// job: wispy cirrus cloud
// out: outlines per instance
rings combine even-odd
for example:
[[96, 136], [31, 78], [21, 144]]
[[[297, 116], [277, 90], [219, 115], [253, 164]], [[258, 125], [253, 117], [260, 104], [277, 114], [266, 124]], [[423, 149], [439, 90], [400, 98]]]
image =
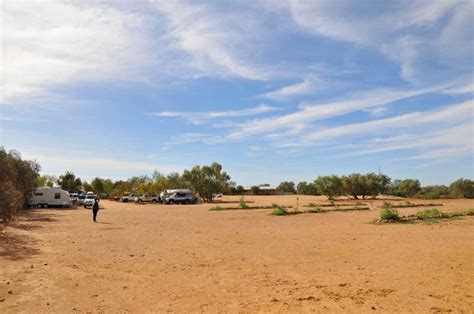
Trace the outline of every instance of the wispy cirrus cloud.
[[314, 92], [317, 86], [314, 78], [305, 78], [303, 81], [285, 86], [269, 92], [262, 94], [261, 97], [262, 97], [274, 100], [283, 100], [287, 99], [291, 97], [305, 95], [310, 94]]
[[201, 4], [190, 1], [171, 1], [153, 0], [156, 9], [164, 15], [167, 30], [164, 38], [172, 49], [182, 51], [181, 61], [185, 68], [191, 69], [195, 76], [205, 76], [222, 77], [235, 76], [255, 80], [265, 80], [269, 74], [260, 66], [254, 63], [256, 50], [251, 48], [260, 44], [257, 35], [260, 31], [259, 24], [260, 19], [250, 11], [245, 14], [230, 11], [207, 4]]
[[[279, 5], [280, 10], [289, 10], [294, 22], [304, 29], [314, 34], [373, 48], [400, 65], [400, 75], [409, 82], [419, 83], [423, 80], [436, 80], [442, 70], [444, 80], [448, 76], [453, 77], [453, 67], [460, 71], [464, 65], [465, 60], [472, 54], [472, 47], [468, 47], [464, 43], [473, 40], [473, 33], [465, 30], [471, 28], [471, 22], [474, 17], [473, 2], [468, 0], [441, 1], [386, 1], [378, 3], [366, 3], [371, 9], [352, 1], [340, 1], [336, 3], [327, 1], [298, 1], [288, 0], [285, 6]], [[428, 55], [431, 61], [431, 65], [427, 66], [424, 61]], [[432, 75], [435, 67], [438, 76]], [[437, 66], [433, 67], [434, 62]]]
[[210, 120], [217, 119], [234, 118], [239, 117], [252, 116], [270, 112], [278, 110], [277, 108], [270, 106], [266, 104], [261, 104], [256, 107], [238, 110], [217, 111], [203, 112], [178, 112], [168, 111], [147, 113], [147, 115], [159, 117], [176, 118], [180, 118], [195, 124], [200, 124]]
[[301, 125], [309, 125], [314, 121], [327, 119], [367, 109], [389, 104], [393, 102], [439, 90], [439, 87], [430, 87], [432, 88], [401, 90], [379, 89], [361, 93], [354, 93], [349, 99], [343, 100], [336, 100], [332, 102], [317, 104], [306, 103], [301, 105], [296, 112], [270, 118], [265, 118], [257, 120], [253, 120], [240, 124], [238, 128], [232, 131], [228, 136], [233, 139], [243, 139], [249, 136], [261, 133], [266, 133], [277, 130], [294, 128], [297, 124], [302, 131]]
[[39, 103], [43, 99], [50, 104], [54, 97], [61, 97], [54, 92], [58, 87], [74, 83], [106, 81], [143, 81], [146, 67], [153, 63], [146, 50], [150, 47], [146, 17], [142, 15], [119, 10], [110, 6], [88, 3], [84, 6], [77, 3], [57, 0], [47, 1], [8, 1], [2, 4], [2, 61], [0, 65], [3, 78], [1, 85], [2, 90], [0, 104], [9, 105], [23, 104], [34, 98], [33, 103]]
[[397, 129], [404, 129], [427, 124], [438, 123], [442, 125], [451, 125], [454, 123], [459, 123], [465, 121], [472, 121], [474, 109], [474, 101], [470, 100], [465, 102], [444, 107], [438, 110], [423, 112], [416, 112], [382, 119], [378, 119], [366, 122], [356, 123], [330, 128], [306, 134], [301, 138], [299, 142], [293, 142], [286, 145], [290, 147], [301, 147], [314, 145], [318, 141], [323, 140], [327, 140], [350, 135], [358, 137], [370, 134], [381, 134], [381, 132], [392, 132]]

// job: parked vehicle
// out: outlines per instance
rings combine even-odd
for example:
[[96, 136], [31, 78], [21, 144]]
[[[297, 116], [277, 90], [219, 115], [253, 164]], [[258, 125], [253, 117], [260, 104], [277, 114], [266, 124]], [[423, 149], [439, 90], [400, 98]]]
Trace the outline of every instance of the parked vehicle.
[[93, 205], [94, 201], [97, 197], [98, 196], [91, 194], [87, 194], [89, 195], [86, 195], [84, 202], [84, 208], [86, 208]]
[[136, 198], [133, 200], [138, 203], [147, 202], [151, 202], [155, 203], [159, 202], [159, 196], [155, 195], [151, 196], [146, 194], [142, 194], [144, 195], [134, 197]]
[[57, 187], [41, 187], [35, 189], [31, 198], [28, 204], [33, 207], [44, 208], [50, 207], [52, 206], [69, 207], [71, 202], [69, 193], [68, 192]]
[[134, 193], [128, 194], [130, 193], [125, 193], [121, 196], [120, 200], [123, 202], [125, 202], [134, 201], [136, 196]]
[[77, 194], [79, 193], [72, 193], [68, 194], [70, 195], [71, 202], [73, 203], [77, 203], [79, 195]]
[[165, 204], [190, 204], [195, 202], [195, 199], [191, 191], [187, 189], [178, 189], [174, 190], [167, 190], [167, 192], [170, 191], [170, 193], [166, 193], [163, 197], [162, 202]]
[[215, 198], [222, 198], [223, 197], [223, 193], [214, 193], [213, 196]]
[[77, 204], [79, 205], [83, 205], [85, 200], [86, 196], [85, 194], [82, 194], [78, 196], [77, 199]]

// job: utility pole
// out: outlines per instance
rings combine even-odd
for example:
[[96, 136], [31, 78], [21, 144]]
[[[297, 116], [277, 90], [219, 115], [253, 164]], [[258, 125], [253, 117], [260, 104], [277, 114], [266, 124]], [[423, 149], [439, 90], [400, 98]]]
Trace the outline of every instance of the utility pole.
[[380, 164], [378, 167], [378, 173], [380, 177], [380, 172], [381, 174], [380, 169]]

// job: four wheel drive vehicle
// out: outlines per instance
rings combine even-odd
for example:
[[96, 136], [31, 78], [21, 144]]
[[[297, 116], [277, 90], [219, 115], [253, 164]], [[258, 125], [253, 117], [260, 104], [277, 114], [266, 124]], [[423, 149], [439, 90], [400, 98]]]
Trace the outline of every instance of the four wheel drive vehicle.
[[174, 192], [170, 194], [168, 194], [164, 197], [163, 202], [165, 204], [187, 204], [194, 203], [194, 197], [191, 193], [181, 192]]
[[97, 196], [95, 195], [88, 194], [90, 195], [86, 195], [84, 202], [84, 208], [86, 208], [93, 205], [95, 198], [97, 198]]
[[156, 203], [160, 201], [160, 200], [159, 196], [156, 195], [150, 196], [146, 194], [143, 194], [143, 195], [135, 197], [134, 201], [139, 203], [144, 202], [151, 202]]
[[29, 206], [42, 208], [41, 207], [46, 208], [52, 206], [69, 207], [71, 202], [70, 196], [68, 192], [59, 188], [42, 187], [35, 189], [31, 198], [29, 202]]
[[70, 193], [70, 198], [73, 203], [77, 203], [78, 197], [79, 197], [78, 193]]
[[223, 193], [214, 193], [213, 196], [215, 198], [219, 198], [223, 197]]
[[87, 195], [82, 194], [78, 196], [77, 199], [77, 204], [80, 205], [84, 204], [84, 203], [86, 196]]
[[126, 193], [128, 194], [123, 194], [120, 199], [123, 203], [124, 202], [134, 201], [136, 196], [134, 193], [130, 194]]

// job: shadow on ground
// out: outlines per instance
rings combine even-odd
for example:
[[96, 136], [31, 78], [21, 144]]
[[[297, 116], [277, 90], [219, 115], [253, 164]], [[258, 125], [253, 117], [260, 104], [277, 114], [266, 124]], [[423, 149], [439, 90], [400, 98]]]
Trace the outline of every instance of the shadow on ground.
[[38, 241], [30, 235], [30, 231], [45, 227], [47, 223], [55, 221], [52, 214], [46, 213], [39, 210], [32, 209], [30, 210], [23, 211], [18, 220], [11, 222], [7, 227], [0, 231], [0, 258], [2, 258], [13, 261], [25, 259], [37, 254], [41, 251], [37, 247]]

